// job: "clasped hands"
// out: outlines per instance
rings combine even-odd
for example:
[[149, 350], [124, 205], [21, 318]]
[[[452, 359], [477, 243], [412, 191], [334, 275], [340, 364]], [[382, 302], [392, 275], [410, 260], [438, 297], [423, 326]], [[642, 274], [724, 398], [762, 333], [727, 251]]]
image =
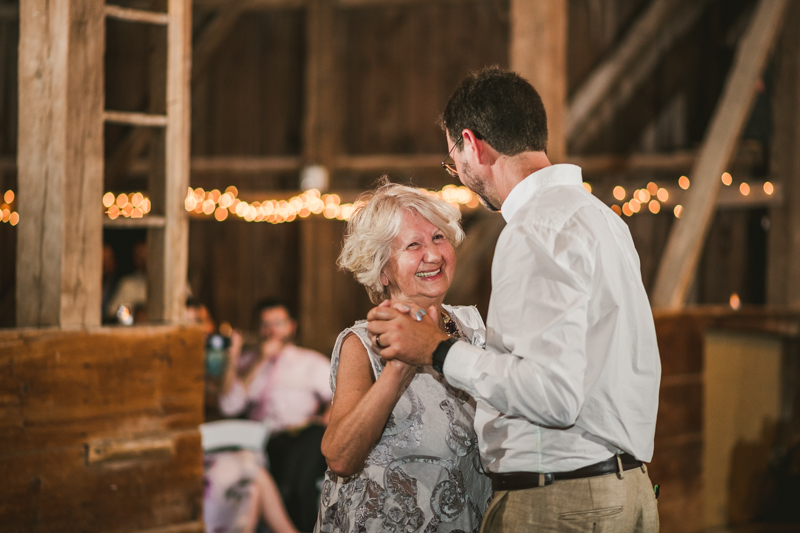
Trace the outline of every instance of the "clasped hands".
[[378, 306], [370, 310], [367, 316], [370, 339], [382, 358], [389, 361], [399, 361], [414, 366], [430, 365], [432, 361], [432, 354], [440, 342], [448, 338], [447, 334], [440, 329], [438, 323], [438, 310], [433, 306], [427, 309], [385, 300]]

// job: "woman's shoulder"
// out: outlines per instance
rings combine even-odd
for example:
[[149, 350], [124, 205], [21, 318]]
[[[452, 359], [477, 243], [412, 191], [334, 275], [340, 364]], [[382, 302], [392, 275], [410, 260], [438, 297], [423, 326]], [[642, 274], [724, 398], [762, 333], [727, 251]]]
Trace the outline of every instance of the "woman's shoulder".
[[483, 319], [476, 306], [451, 306], [443, 303], [444, 309], [456, 320], [462, 333], [473, 345], [482, 346], [485, 344], [485, 334], [486, 328]]
[[449, 314], [460, 321], [465, 326], [474, 328], [477, 327], [485, 328], [484, 322], [476, 306], [453, 306], [445, 304], [442, 305]]

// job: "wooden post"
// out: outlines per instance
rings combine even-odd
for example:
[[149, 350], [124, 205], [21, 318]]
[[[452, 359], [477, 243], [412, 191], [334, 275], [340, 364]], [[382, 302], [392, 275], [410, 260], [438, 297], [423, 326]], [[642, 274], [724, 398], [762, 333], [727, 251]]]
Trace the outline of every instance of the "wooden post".
[[18, 195], [20, 219], [17, 259], [17, 326], [52, 326], [71, 327], [100, 325], [101, 315], [101, 274], [104, 74], [105, 20], [103, 0], [26, 0], [20, 6]]
[[779, 304], [800, 305], [800, 152], [797, 148], [800, 143], [800, 66], [800, 4], [792, 2], [785, 18], [783, 34], [776, 52], [776, 80], [773, 103], [773, 135], [771, 165], [774, 174], [779, 176], [784, 189], [784, 204], [770, 210], [769, 255], [767, 263], [767, 304]]
[[185, 300], [188, 256], [188, 214], [183, 207], [189, 182], [190, 156], [190, 98], [192, 9], [190, 0], [169, 0], [168, 9], [170, 20], [167, 33], [167, 75], [166, 106], [167, 124], [165, 134], [165, 178], [162, 207], [165, 220], [165, 228], [151, 229], [148, 236], [148, 320], [178, 323], [182, 319]]
[[739, 43], [734, 61], [719, 102], [712, 118], [698, 158], [689, 176], [691, 184], [682, 215], [673, 225], [659, 268], [651, 301], [655, 308], [681, 308], [685, 302], [713, 216], [722, 173], [727, 165], [752, 104], [758, 78], [762, 72], [772, 45], [779, 31], [787, 0], [760, 0], [746, 33]]
[[551, 161], [560, 163], [566, 159], [566, 97], [567, 87], [566, 56], [567, 4], [566, 0], [533, 1], [527, 0], [510, 0], [510, 64], [512, 69], [530, 81], [541, 95], [547, 113], [549, 137], [548, 144], [548, 154]]
[[[337, 110], [342, 104], [336, 99], [338, 79], [336, 65], [338, 45], [335, 25], [336, 9], [334, 3], [329, 0], [310, 0], [307, 4], [307, 41], [308, 57], [306, 71], [306, 96], [303, 155], [306, 164], [320, 164], [330, 171], [333, 167], [340, 135]], [[337, 333], [338, 323], [330, 311], [335, 308], [335, 288], [331, 282], [340, 246], [340, 224], [335, 221], [309, 218], [301, 221], [301, 274], [299, 319], [304, 342], [313, 347], [326, 342], [325, 337]]]

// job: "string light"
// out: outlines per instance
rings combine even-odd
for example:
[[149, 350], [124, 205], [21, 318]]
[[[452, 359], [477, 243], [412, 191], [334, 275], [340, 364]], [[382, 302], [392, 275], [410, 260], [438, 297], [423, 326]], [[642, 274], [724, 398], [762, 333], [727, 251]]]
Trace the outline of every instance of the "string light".
[[7, 190], [2, 197], [4, 203], [0, 204], [0, 222], [4, 223], [8, 223], [15, 227], [19, 221], [19, 214], [14, 209], [12, 205], [15, 199], [15, 193], [11, 190]]
[[[298, 218], [305, 218], [311, 215], [321, 215], [328, 219], [349, 220], [358, 205], [351, 203], [343, 203], [337, 194], [322, 194], [315, 188], [288, 199], [274, 199], [249, 202], [239, 199], [236, 187], [230, 186], [222, 194], [219, 190], [205, 191], [201, 188], [193, 189], [189, 187], [184, 202], [184, 208], [188, 211], [206, 215], [213, 215], [216, 220], [225, 221], [229, 215], [235, 215], [249, 222], [267, 222], [275, 224], [294, 221]], [[479, 199], [472, 191], [465, 187], [450, 184], [437, 191], [422, 190], [431, 195], [439, 197], [457, 207], [462, 205], [472, 208], [479, 206]]]
[[[297, 196], [287, 199], [256, 201], [249, 203], [238, 198], [239, 190], [234, 186], [228, 186], [223, 193], [216, 188], [210, 191], [189, 187], [184, 202], [184, 208], [199, 215], [212, 216], [218, 221], [225, 221], [231, 214], [248, 221], [278, 223], [289, 222], [314, 215], [321, 215], [329, 219], [348, 220], [358, 206], [351, 203], [343, 203], [337, 194], [321, 194], [317, 189], [311, 189]], [[645, 187], [634, 191], [629, 201], [620, 205], [614, 204], [609, 207], [618, 215], [630, 217], [641, 212], [660, 213], [662, 205], [670, 199], [668, 188], [660, 187], [654, 182], [649, 182]], [[106, 192], [102, 198], [105, 214], [112, 220], [119, 217], [144, 218], [151, 210], [151, 201], [142, 192], [120, 193]], [[422, 190], [428, 194], [439, 197], [457, 207], [464, 206], [473, 209], [480, 205], [479, 197], [466, 187], [449, 184], [438, 191]], [[14, 191], [8, 190], [1, 196], [5, 203], [0, 204], [0, 221], [14, 226], [19, 223], [19, 215], [11, 205], [17, 197]], [[627, 192], [623, 186], [617, 184], [612, 191], [613, 198], [621, 202], [626, 198]], [[685, 191], [690, 187], [690, 179], [682, 175], [678, 181], [679, 187]], [[763, 184], [764, 194], [773, 195], [776, 187], [766, 180]], [[743, 181], [738, 188], [744, 197], [750, 194], [751, 186]], [[732, 176], [726, 171], [720, 178], [727, 187], [732, 183]], [[680, 219], [683, 209], [682, 205], [674, 205], [673, 212], [675, 217]], [[583, 187], [591, 193], [593, 188], [589, 182], [582, 182]], [[646, 204], [647, 210], [641, 209]]]
[[140, 192], [126, 193], [120, 193], [116, 195], [112, 192], [106, 192], [103, 196], [102, 201], [103, 205], [106, 209], [105, 212], [109, 219], [114, 220], [119, 217], [132, 218], [136, 219], [145, 217], [151, 211], [151, 204], [150, 199]]
[[733, 293], [730, 297], [729, 301], [730, 307], [734, 310], [738, 310], [741, 306], [741, 302], [740, 298], [737, 293]]
[[750, 187], [746, 182], [742, 182], [739, 187], [740, 193], [744, 196], [745, 196], [749, 195], [750, 191]]

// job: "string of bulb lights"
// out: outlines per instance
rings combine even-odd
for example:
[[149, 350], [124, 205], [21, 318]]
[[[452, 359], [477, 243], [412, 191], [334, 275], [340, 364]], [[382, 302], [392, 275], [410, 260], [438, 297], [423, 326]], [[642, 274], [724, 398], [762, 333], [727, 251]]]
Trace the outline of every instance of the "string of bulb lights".
[[[250, 202], [240, 199], [238, 189], [234, 186], [228, 186], [223, 193], [216, 189], [210, 191], [189, 187], [184, 202], [184, 208], [198, 216], [214, 217], [217, 221], [224, 221], [230, 216], [236, 216], [248, 222], [265, 222], [276, 224], [289, 222], [314, 215], [321, 215], [328, 219], [348, 220], [357, 206], [352, 203], [342, 203], [338, 194], [322, 194], [318, 189], [311, 189], [288, 199], [272, 199]], [[634, 190], [630, 195], [622, 185], [613, 187], [612, 195], [620, 204], [611, 204], [610, 208], [620, 216], [630, 217], [639, 213], [658, 214], [670, 197], [669, 190], [651, 181], [646, 187]], [[152, 206], [149, 198], [141, 192], [121, 193], [106, 192], [102, 200], [105, 215], [112, 220], [122, 217], [129, 218], [143, 218], [150, 213]], [[422, 190], [445, 200], [456, 206], [475, 208], [479, 205], [478, 196], [466, 187], [450, 184], [437, 191]], [[20, 220], [19, 214], [14, 208], [15, 194], [14, 190], [7, 190], [2, 198], [3, 202], [0, 206], [0, 222], [16, 226]], [[688, 177], [682, 175], [676, 184], [683, 190], [689, 189], [691, 183]], [[744, 181], [739, 184], [739, 191], [742, 196], [748, 196], [751, 192], [751, 186]], [[724, 186], [731, 186], [734, 178], [726, 171], [720, 178]], [[774, 185], [767, 180], [763, 185], [764, 194], [771, 195], [775, 192]], [[673, 207], [673, 215], [679, 219], [683, 212], [683, 206], [679, 204]], [[591, 193], [593, 188], [589, 182], [583, 182], [584, 188]]]

